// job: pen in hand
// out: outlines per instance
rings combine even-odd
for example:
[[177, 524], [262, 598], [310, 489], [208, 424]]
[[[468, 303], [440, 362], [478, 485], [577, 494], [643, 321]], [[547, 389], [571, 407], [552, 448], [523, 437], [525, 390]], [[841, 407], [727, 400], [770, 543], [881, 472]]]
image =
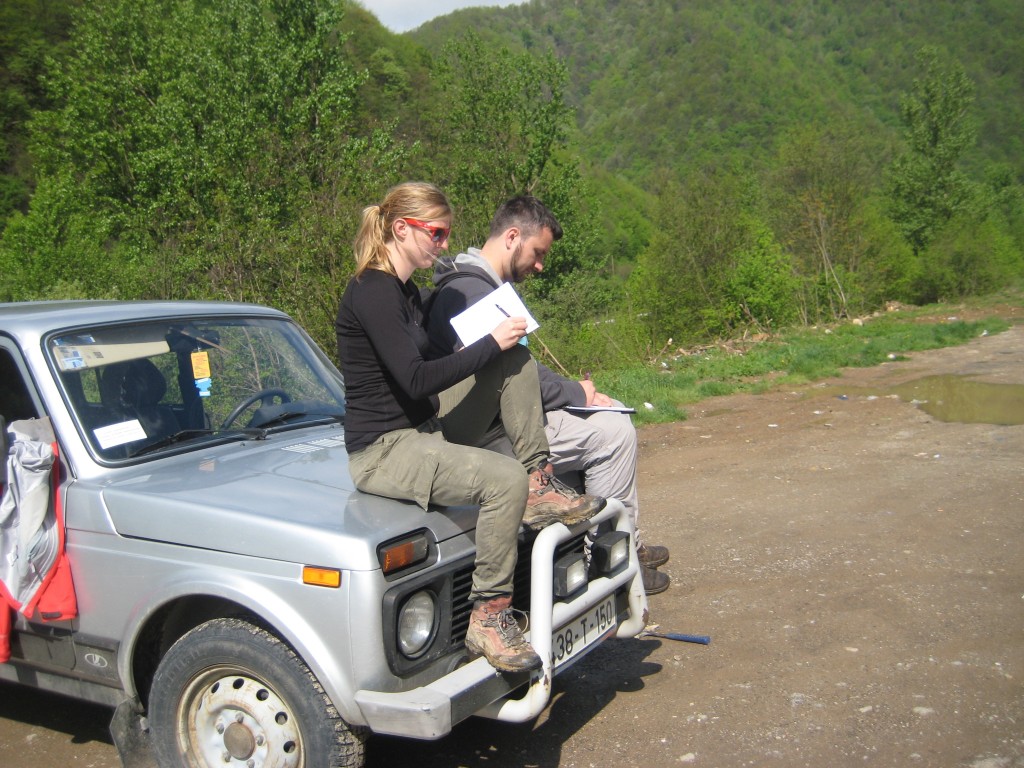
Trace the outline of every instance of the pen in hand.
[[502, 308], [501, 306], [496, 303], [495, 304], [496, 308], [506, 317], [510, 317], [509, 313]]

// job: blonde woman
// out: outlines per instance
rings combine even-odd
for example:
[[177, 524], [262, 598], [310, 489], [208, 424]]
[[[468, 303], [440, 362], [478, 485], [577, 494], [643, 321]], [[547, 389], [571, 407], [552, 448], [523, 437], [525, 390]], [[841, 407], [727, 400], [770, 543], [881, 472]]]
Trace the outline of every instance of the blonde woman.
[[[343, 293], [336, 323], [339, 357], [346, 384], [346, 441], [352, 478], [360, 491], [413, 501], [426, 510], [430, 503], [442, 506], [480, 505], [476, 534], [477, 552], [470, 598], [474, 604], [465, 644], [472, 653], [483, 654], [494, 667], [507, 672], [539, 668], [541, 661], [522, 635], [510, 609], [519, 530], [525, 512], [532, 528], [559, 521], [571, 524], [587, 519], [600, 510], [603, 500], [558, 491], [547, 481], [549, 448], [544, 432], [536, 365], [525, 348], [518, 344], [526, 329], [525, 317], [509, 317], [484, 337], [453, 354], [432, 361], [426, 358], [429, 345], [419, 291], [411, 279], [415, 270], [431, 268], [447, 245], [452, 219], [451, 206], [442, 191], [429, 183], [409, 182], [391, 188], [381, 203], [365, 208], [355, 243], [356, 271]], [[469, 446], [499, 415], [514, 442], [516, 460]]]

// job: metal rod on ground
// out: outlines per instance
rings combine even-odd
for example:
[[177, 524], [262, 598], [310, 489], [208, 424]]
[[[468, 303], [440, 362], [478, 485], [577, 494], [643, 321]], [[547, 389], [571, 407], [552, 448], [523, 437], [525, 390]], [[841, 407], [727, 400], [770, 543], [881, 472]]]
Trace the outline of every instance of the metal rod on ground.
[[711, 639], [709, 636], [701, 635], [697, 635], [669, 632], [657, 632], [644, 630], [641, 635], [661, 638], [706, 645], [710, 645]]

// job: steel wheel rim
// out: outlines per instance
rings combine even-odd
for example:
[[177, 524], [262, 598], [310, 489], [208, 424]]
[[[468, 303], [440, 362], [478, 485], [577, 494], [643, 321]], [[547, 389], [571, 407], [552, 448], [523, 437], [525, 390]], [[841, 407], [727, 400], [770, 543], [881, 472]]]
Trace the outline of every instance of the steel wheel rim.
[[215, 766], [257, 768], [302, 768], [304, 751], [299, 724], [292, 710], [268, 684], [247, 672], [218, 667], [196, 677], [184, 691], [179, 710], [178, 736], [180, 745], [190, 764], [202, 766]]

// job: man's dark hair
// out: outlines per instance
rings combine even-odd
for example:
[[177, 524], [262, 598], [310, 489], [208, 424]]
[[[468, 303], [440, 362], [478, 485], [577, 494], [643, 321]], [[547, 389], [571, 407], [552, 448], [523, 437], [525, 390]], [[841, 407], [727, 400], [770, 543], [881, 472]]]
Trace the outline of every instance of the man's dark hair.
[[499, 235], [507, 229], [514, 226], [521, 230], [524, 238], [537, 235], [545, 228], [550, 229], [554, 241], [559, 240], [563, 234], [561, 226], [551, 211], [538, 198], [527, 195], [521, 195], [508, 200], [499, 207], [490, 223], [490, 236]]

